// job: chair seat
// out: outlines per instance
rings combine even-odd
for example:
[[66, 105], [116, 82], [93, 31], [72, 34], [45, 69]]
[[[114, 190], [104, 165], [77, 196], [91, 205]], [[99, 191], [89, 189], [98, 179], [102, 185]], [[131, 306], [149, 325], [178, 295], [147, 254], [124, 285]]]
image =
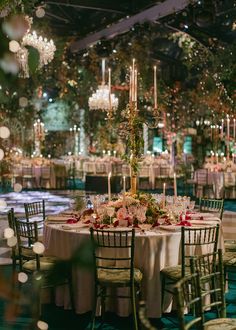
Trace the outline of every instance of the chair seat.
[[[117, 285], [124, 285], [129, 283], [130, 281], [130, 270], [106, 269], [98, 269], [98, 279], [100, 283], [112, 285], [112, 284]], [[134, 279], [135, 283], [139, 284], [142, 280], [143, 276], [142, 272], [138, 269], [134, 267]]]
[[[31, 250], [33, 249], [27, 248], [22, 248], [22, 253], [23, 257], [27, 259], [28, 258], [35, 258], [35, 253]], [[15, 251], [15, 255], [18, 259], [19, 257], [19, 251], [17, 248]]]
[[[182, 270], [181, 265], [176, 265], [178, 266], [172, 266], [166, 267], [161, 270], [161, 273], [166, 277], [174, 281], [177, 281], [182, 278]], [[189, 269], [187, 269], [185, 270], [185, 274], [186, 276], [190, 275], [190, 273]]]
[[226, 252], [236, 252], [236, 243], [230, 243], [226, 242], [225, 244], [225, 248]]
[[[51, 270], [54, 265], [54, 263], [59, 259], [55, 257], [41, 257], [40, 260], [40, 270], [43, 271], [47, 271]], [[36, 260], [29, 260], [23, 264], [22, 269], [29, 272], [32, 272], [37, 270], [37, 267]]]
[[210, 320], [204, 324], [204, 330], [235, 330], [236, 328], [236, 319], [224, 318], [220, 318], [218, 319]]
[[224, 266], [236, 266], [236, 252], [225, 252], [223, 256], [223, 262]]

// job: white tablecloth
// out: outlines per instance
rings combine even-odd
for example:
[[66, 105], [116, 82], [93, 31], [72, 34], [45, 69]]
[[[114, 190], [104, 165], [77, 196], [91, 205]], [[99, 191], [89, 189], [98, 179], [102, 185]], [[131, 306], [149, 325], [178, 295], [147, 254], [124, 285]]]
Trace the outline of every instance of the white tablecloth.
[[[178, 264], [179, 260], [180, 241], [181, 231], [170, 231], [157, 229], [154, 231], [146, 231], [145, 233], [137, 232], [135, 240], [135, 267], [139, 268], [144, 274], [142, 285], [142, 296], [147, 305], [147, 317], [157, 318], [161, 316], [161, 285], [160, 270], [167, 266], [173, 266]], [[89, 239], [89, 229], [83, 229], [63, 230], [61, 224], [45, 224], [44, 241], [46, 248], [46, 254], [56, 256], [65, 259], [70, 258], [72, 254], [80, 245], [83, 241]], [[77, 313], [83, 313], [91, 311], [92, 307], [94, 275], [86, 271], [75, 269], [73, 275], [73, 283], [75, 298], [75, 308]], [[114, 306], [109, 306], [109, 310], [114, 311], [121, 316], [127, 316], [129, 312], [129, 306], [127, 300], [122, 299]], [[57, 295], [56, 300], [56, 304], [65, 308], [69, 308], [69, 302], [68, 293], [61, 290]], [[169, 311], [171, 306], [171, 296], [165, 304], [166, 310]], [[207, 222], [211, 224], [219, 223], [219, 220]], [[221, 238], [221, 248], [223, 243]], [[203, 226], [206, 223], [202, 222]]]

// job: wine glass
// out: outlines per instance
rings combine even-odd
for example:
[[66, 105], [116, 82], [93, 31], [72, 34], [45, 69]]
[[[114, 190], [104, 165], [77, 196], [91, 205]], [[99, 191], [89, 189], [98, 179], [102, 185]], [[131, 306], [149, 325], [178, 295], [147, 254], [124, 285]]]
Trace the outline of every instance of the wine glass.
[[111, 223], [111, 219], [115, 212], [115, 209], [112, 207], [108, 207], [106, 208], [107, 214], [110, 218], [110, 225]]
[[189, 206], [188, 206], [190, 211], [193, 211], [195, 206], [195, 201], [190, 201]]

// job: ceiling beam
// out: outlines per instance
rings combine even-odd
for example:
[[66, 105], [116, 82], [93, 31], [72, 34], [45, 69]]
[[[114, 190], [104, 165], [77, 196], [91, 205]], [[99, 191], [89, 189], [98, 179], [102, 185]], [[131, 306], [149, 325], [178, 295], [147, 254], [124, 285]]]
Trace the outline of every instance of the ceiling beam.
[[155, 5], [135, 15], [123, 19], [117, 23], [111, 25], [111, 26], [89, 35], [82, 39], [76, 41], [71, 44], [70, 49], [73, 53], [78, 52], [96, 43], [101, 39], [110, 39], [118, 35], [129, 31], [135, 24], [139, 23], [143, 23], [147, 21], [155, 21], [169, 15], [182, 10], [191, 3], [197, 2], [197, 0], [166, 0], [163, 2]]
[[120, 14], [124, 14], [124, 12], [113, 9], [102, 7], [87, 6], [83, 5], [76, 4], [64, 2], [54, 1], [47, 1], [46, 4], [53, 5], [58, 5], [67, 7], [71, 7], [81, 9], [93, 10], [107, 12], [115, 13]]

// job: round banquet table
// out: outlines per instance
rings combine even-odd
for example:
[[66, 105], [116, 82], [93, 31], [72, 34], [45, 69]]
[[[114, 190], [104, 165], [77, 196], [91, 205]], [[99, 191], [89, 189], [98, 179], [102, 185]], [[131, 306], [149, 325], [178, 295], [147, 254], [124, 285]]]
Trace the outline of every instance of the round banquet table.
[[[161, 317], [161, 277], [160, 272], [164, 267], [177, 265], [179, 261], [179, 256], [181, 232], [179, 226], [177, 231], [171, 231], [158, 229], [144, 231], [137, 231], [135, 237], [135, 250], [134, 263], [135, 267], [140, 269], [143, 273], [143, 278], [141, 291], [142, 297], [146, 302], [147, 312], [147, 316], [153, 318]], [[73, 253], [80, 245], [84, 241], [90, 239], [90, 233], [88, 228], [83, 228], [67, 230], [63, 229], [63, 225], [59, 224], [45, 224], [44, 235], [44, 242], [46, 250], [46, 255], [51, 255], [56, 256], [62, 259], [69, 259]], [[93, 292], [94, 284], [93, 273], [77, 268], [73, 270], [73, 289], [75, 304], [75, 312], [81, 314], [92, 310]], [[107, 309], [116, 313], [121, 316], [127, 316], [130, 311], [128, 299], [121, 299], [114, 305], [116, 300], [108, 301]], [[67, 288], [58, 288], [56, 295], [56, 306], [64, 306], [65, 309], [69, 309], [69, 296]], [[164, 307], [166, 312], [170, 311], [172, 301], [170, 295], [165, 295]], [[220, 239], [221, 244], [222, 246], [222, 239]]]

